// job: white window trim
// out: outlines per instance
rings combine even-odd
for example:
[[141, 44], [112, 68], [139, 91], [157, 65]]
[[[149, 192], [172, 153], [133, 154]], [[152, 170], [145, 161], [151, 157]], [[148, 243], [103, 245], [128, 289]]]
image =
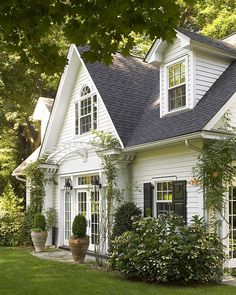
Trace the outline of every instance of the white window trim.
[[[188, 80], [188, 67], [189, 63], [188, 59], [188, 55], [185, 55], [168, 63], [164, 65], [164, 75], [165, 95], [161, 97], [164, 99], [164, 104], [165, 106], [164, 113], [162, 109], [162, 116], [168, 114], [177, 112], [185, 109], [189, 109], [189, 101]], [[186, 86], [186, 105], [182, 107], [174, 109], [169, 111], [169, 99], [168, 95], [169, 85], [169, 76], [168, 71], [169, 67], [179, 63], [182, 62], [184, 62], [185, 66], [185, 83], [180, 84], [177, 86], [185, 84]]]
[[[90, 86], [86, 84], [80, 88], [79, 93], [81, 94], [82, 89], [87, 86], [88, 87], [90, 88], [91, 92], [83, 96], [81, 96], [77, 99], [74, 102], [74, 133], [75, 137], [82, 136], [90, 133], [90, 130], [81, 134], [80, 131], [81, 124], [80, 123], [81, 116], [80, 115], [81, 105], [81, 101], [90, 97], [91, 97], [91, 127], [93, 127], [94, 120], [93, 103], [93, 98], [96, 94], [97, 102], [97, 127], [96, 131], [98, 128], [98, 95], [94, 89]], [[75, 128], [76, 130], [75, 122], [76, 118], [75, 113], [75, 105], [78, 104], [78, 132], [76, 135]], [[93, 130], [93, 128], [90, 129]], [[84, 117], [83, 115], [82, 117]]]
[[[175, 176], [170, 176], [166, 177], [157, 177], [153, 178], [154, 182], [154, 190], [153, 203], [153, 207], [154, 217], [157, 217], [157, 203], [171, 203], [174, 201], [172, 200], [157, 200], [157, 183], [170, 182], [176, 181], [177, 179], [177, 177]], [[172, 192], [173, 194], [173, 189]]]

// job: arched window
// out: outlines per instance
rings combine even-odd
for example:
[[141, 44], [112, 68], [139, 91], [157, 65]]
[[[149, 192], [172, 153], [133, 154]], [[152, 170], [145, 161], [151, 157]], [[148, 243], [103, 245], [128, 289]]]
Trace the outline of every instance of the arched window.
[[89, 87], [88, 86], [84, 86], [81, 91], [81, 97], [86, 95], [90, 93], [91, 93], [91, 91]]
[[75, 103], [75, 133], [76, 135], [81, 134], [88, 132], [92, 129], [96, 129], [97, 127], [97, 96], [96, 94], [92, 94], [91, 90], [89, 86], [86, 85], [82, 87], [80, 94], [80, 101]]

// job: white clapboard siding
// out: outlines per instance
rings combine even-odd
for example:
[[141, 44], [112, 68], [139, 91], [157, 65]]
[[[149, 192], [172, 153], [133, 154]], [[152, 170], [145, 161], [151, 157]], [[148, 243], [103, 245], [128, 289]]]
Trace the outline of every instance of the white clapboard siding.
[[171, 62], [176, 59], [189, 53], [189, 50], [185, 49], [181, 47], [181, 43], [179, 39], [178, 38], [174, 38], [176, 39], [174, 40], [172, 45], [171, 43], [167, 48], [164, 53], [163, 59], [164, 63], [168, 63]]
[[193, 177], [192, 169], [196, 162], [197, 153], [189, 149], [184, 145], [175, 146], [175, 147], [140, 153], [136, 154], [135, 160], [132, 164], [132, 189], [133, 191], [132, 196], [135, 203], [143, 209], [143, 183], [150, 182], [161, 181], [161, 179], [168, 179], [173, 180], [173, 176], [178, 180], [187, 180], [187, 217], [189, 222], [193, 215], [203, 215], [203, 198], [201, 189], [197, 186], [194, 186], [188, 183]]
[[98, 104], [98, 130], [111, 131], [115, 136], [115, 131], [110, 118], [106, 110], [101, 98], [97, 92], [91, 79], [87, 71], [83, 65], [81, 65], [78, 71], [77, 76], [73, 88], [71, 97], [68, 104], [65, 116], [64, 121], [60, 134], [58, 138], [57, 147], [60, 147], [61, 144], [67, 143], [75, 139], [80, 139], [81, 141], [88, 142], [93, 138], [90, 132], [82, 135], [75, 135], [75, 110], [74, 106], [80, 97], [80, 91], [84, 85], [88, 85], [97, 96]]
[[192, 95], [191, 97], [192, 90], [191, 92], [192, 86], [192, 77], [191, 73], [192, 61], [192, 56], [189, 50], [185, 49], [181, 47], [180, 40], [176, 38], [173, 42], [173, 44], [170, 44], [165, 51], [163, 57], [163, 63], [161, 67], [161, 75], [160, 79], [161, 87], [160, 86], [161, 92], [161, 116], [165, 115], [168, 111], [168, 91], [167, 70], [165, 66], [167, 64], [176, 60], [177, 60], [182, 57], [184, 58], [186, 57], [188, 65], [187, 72], [188, 81], [187, 82], [187, 89], [186, 93], [187, 99], [187, 104], [188, 106], [192, 106]]
[[218, 58], [211, 56], [198, 53], [196, 53], [195, 58], [195, 68], [196, 66], [195, 73], [195, 102], [197, 103], [209, 89], [213, 84], [220, 76], [226, 69], [229, 65], [228, 61], [222, 58]]

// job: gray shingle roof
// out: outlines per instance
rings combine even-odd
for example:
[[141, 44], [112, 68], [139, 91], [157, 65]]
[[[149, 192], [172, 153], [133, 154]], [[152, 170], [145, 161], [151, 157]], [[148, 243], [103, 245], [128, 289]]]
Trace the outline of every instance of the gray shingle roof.
[[225, 42], [207, 37], [196, 33], [185, 30], [185, 29], [180, 28], [176, 30], [188, 37], [192, 40], [209, 45], [222, 50], [226, 51], [235, 55], [236, 55], [236, 48]]
[[159, 92], [159, 71], [151, 65], [145, 63], [139, 58], [128, 56], [130, 57], [125, 57], [118, 53], [114, 56], [113, 65], [107, 66], [99, 62], [97, 62], [90, 64], [85, 64], [103, 100], [118, 133], [124, 145], [126, 145], [138, 123], [146, 107], [149, 100], [157, 97]]
[[166, 115], [160, 119], [159, 102], [159, 72], [158, 68], [143, 62], [141, 59], [133, 57], [125, 57], [118, 53], [115, 55], [113, 63], [110, 67], [98, 62], [91, 64], [86, 64], [89, 72], [101, 96], [110, 115], [116, 129], [125, 147], [148, 143], [179, 136], [203, 130], [204, 127], [230, 98], [236, 91], [236, 61], [232, 63], [216, 81], [194, 108], [195, 109], [181, 111]]
[[155, 106], [155, 100], [150, 100], [146, 109], [136, 128], [126, 146], [130, 146], [147, 143], [183, 135], [203, 130], [204, 127], [224, 105], [236, 91], [236, 62], [235, 60], [216, 81], [192, 110], [181, 111], [167, 115], [161, 118], [160, 115], [159, 104]]

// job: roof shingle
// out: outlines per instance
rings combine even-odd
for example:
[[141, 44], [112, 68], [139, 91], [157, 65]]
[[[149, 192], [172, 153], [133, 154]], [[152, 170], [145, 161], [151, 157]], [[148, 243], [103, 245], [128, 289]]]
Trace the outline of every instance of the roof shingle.
[[224, 105], [236, 91], [236, 61], [231, 64], [225, 71], [215, 82], [193, 109], [168, 114], [160, 118], [159, 99], [159, 69], [151, 65], [144, 62], [139, 58], [131, 57], [125, 57], [118, 53], [114, 56], [113, 65], [107, 66], [100, 62], [96, 62], [92, 64], [86, 64], [88, 70], [101, 96], [110, 115], [116, 129], [125, 147], [148, 143], [179, 136], [199, 131], [201, 131], [204, 127]]

